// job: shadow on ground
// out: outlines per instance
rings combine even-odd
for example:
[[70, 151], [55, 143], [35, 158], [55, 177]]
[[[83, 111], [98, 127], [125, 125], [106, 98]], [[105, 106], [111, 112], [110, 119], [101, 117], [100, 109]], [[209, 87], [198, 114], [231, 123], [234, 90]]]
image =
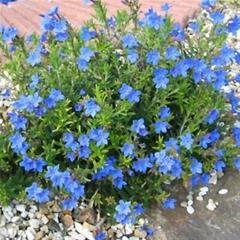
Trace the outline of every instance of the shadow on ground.
[[[149, 220], [155, 229], [155, 240], [240, 240], [240, 176], [239, 172], [229, 171], [219, 180], [217, 185], [210, 185], [210, 190], [202, 202], [195, 200], [194, 202], [195, 214], [189, 215], [186, 211], [186, 209], [179, 206], [174, 210], [164, 210], [159, 206], [153, 206], [149, 212], [148, 215]], [[179, 202], [186, 201], [186, 190], [182, 189], [177, 185], [173, 190], [178, 201]], [[207, 202], [209, 198], [211, 198], [219, 203], [219, 205], [214, 211], [210, 211], [206, 208]], [[218, 191], [223, 188], [229, 191], [226, 195], [219, 195]]]

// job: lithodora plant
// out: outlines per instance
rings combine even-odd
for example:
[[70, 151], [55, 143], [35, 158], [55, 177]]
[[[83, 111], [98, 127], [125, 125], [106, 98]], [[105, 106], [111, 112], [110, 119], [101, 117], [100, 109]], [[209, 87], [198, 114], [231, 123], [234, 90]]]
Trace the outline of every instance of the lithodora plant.
[[[240, 144], [240, 128], [234, 125], [238, 117], [239, 99], [233, 91], [226, 93], [222, 90], [229, 84], [229, 67], [233, 62], [240, 63], [240, 53], [225, 44], [227, 33], [235, 34], [240, 27], [238, 16], [228, 22], [218, 21], [213, 25], [210, 34], [201, 33], [205, 23], [191, 25], [199, 30], [198, 43], [193, 45], [192, 38], [188, 37], [180, 25], [175, 23], [168, 12], [170, 6], [166, 3], [162, 7], [162, 16], [151, 8], [142, 19], [139, 13], [140, 6], [137, 1], [124, 1], [129, 10], [119, 10], [115, 16], [108, 17], [106, 8], [100, 0], [96, 0], [93, 4], [95, 11], [95, 19], [90, 20], [80, 29], [74, 29], [55, 7], [42, 17], [41, 28], [43, 34], [19, 37], [15, 28], [5, 27], [1, 29], [1, 47], [6, 59], [0, 69], [9, 73], [12, 81], [20, 87], [12, 106], [12, 110], [8, 115], [9, 121], [5, 133], [0, 135], [4, 142], [4, 163], [12, 164], [33, 182], [26, 189], [27, 197], [41, 203], [49, 201], [56, 193], [61, 196], [63, 209], [74, 209], [82, 198], [88, 200], [106, 213], [111, 214], [118, 223], [133, 223], [143, 211], [143, 207], [154, 201], [161, 201], [166, 208], [174, 208], [175, 202], [166, 190], [165, 184], [177, 179], [192, 186], [199, 184], [207, 184], [212, 171], [222, 172], [227, 167], [240, 168], [239, 148]], [[204, 1], [202, 6], [210, 12], [214, 12], [214, 1]], [[213, 20], [221, 18], [223, 13], [217, 12], [211, 16]], [[15, 169], [6, 173], [14, 174]]]

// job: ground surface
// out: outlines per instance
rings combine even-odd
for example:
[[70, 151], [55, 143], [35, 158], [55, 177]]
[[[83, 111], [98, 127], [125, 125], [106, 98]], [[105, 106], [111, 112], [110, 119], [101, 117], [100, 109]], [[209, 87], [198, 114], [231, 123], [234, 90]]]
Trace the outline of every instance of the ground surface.
[[[65, 16], [76, 28], [83, 24], [83, 22], [87, 20], [93, 12], [93, 9], [89, 6], [85, 5], [82, 0], [51, 0], [53, 1], [45, 0], [17, 0], [15, 3], [11, 3], [7, 6], [0, 3], [0, 25], [12, 25], [18, 28], [21, 33], [24, 34], [35, 32], [39, 33], [40, 27], [40, 14], [44, 14], [49, 10], [51, 6], [59, 6], [61, 14]], [[163, 3], [168, 2], [172, 7], [170, 12], [173, 16], [175, 20], [183, 24], [189, 17], [193, 16], [195, 12], [199, 10], [200, 0], [147, 0], [139, 0], [142, 5], [142, 10], [145, 11], [151, 7], [155, 9], [160, 11], [160, 7]], [[118, 9], [125, 8], [121, 0], [102, 0], [107, 5], [110, 15], [114, 14]]]
[[[231, 171], [226, 173], [218, 182], [217, 185], [211, 185], [209, 193], [205, 196], [204, 201], [200, 202], [195, 200], [194, 205], [196, 211], [193, 215], [189, 215], [186, 211], [186, 209], [179, 206], [174, 210], [163, 210], [157, 206], [152, 208], [151, 212], [149, 213], [150, 221], [154, 224], [156, 231], [155, 239], [158, 240], [239, 240], [240, 232], [240, 173]], [[178, 186], [174, 190], [174, 191], [179, 201], [184, 201], [186, 197], [186, 191]], [[206, 207], [208, 198], [212, 198], [220, 204], [214, 211], [209, 211]], [[225, 195], [219, 195], [218, 191], [224, 188], [230, 191]]]

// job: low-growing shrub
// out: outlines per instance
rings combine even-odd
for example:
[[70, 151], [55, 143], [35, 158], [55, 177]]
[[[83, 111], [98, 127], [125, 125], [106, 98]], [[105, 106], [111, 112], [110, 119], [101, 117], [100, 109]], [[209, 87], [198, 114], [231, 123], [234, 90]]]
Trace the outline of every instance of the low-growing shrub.
[[[239, 99], [234, 92], [224, 93], [223, 88], [229, 84], [229, 66], [234, 62], [240, 63], [240, 53], [224, 44], [229, 31], [234, 35], [239, 28], [239, 16], [225, 23], [220, 12], [210, 15], [212, 20], [210, 33], [206, 34], [206, 22], [190, 24], [190, 33], [186, 34], [179, 24], [175, 24], [168, 12], [168, 4], [163, 5], [163, 17], [151, 9], [140, 19], [138, 1], [124, 1], [130, 9], [118, 11], [115, 17], [108, 18], [105, 6], [98, 0], [93, 3], [96, 13], [96, 20], [90, 20], [79, 30], [72, 27], [59, 13], [57, 8], [51, 9], [42, 19], [40, 36], [32, 35], [24, 38], [17, 36], [17, 29], [5, 27], [1, 29], [1, 47], [6, 59], [1, 69], [9, 74], [19, 90], [8, 116], [9, 120], [1, 137], [1, 153], [0, 166], [1, 176], [9, 176], [21, 171], [22, 177], [31, 179], [32, 184], [28, 184], [26, 191], [28, 198], [41, 202], [48, 202], [56, 193], [61, 197], [63, 209], [74, 209], [81, 198], [89, 200], [105, 212], [114, 216], [115, 220], [122, 223], [134, 222], [137, 216], [143, 212], [142, 206], [147, 206], [154, 201], [163, 201], [164, 207], [174, 208], [175, 200], [168, 198], [169, 194], [165, 189], [165, 184], [178, 179], [193, 186], [197, 184], [207, 184], [212, 171], [222, 172], [227, 166], [239, 168], [240, 129], [234, 125], [238, 115]], [[210, 11], [214, 1], [204, 1], [203, 6]]]

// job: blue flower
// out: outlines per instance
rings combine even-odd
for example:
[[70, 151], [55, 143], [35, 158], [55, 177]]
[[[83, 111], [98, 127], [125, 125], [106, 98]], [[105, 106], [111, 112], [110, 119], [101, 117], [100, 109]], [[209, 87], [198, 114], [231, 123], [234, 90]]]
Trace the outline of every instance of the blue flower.
[[21, 162], [20, 161], [20, 166], [24, 168], [26, 172], [27, 171], [31, 171], [42, 172], [44, 167], [44, 166], [48, 165], [43, 161], [43, 159], [39, 158], [35, 159], [32, 159], [26, 156], [23, 156], [23, 158]]
[[124, 35], [121, 40], [122, 40], [123, 47], [126, 48], [131, 48], [129, 49], [133, 48], [138, 47], [138, 42], [136, 38], [133, 34], [129, 33], [125, 35]]
[[96, 234], [98, 235], [95, 236], [95, 240], [105, 240], [106, 238], [106, 233], [104, 232], [100, 232]]
[[127, 59], [132, 63], [138, 62], [137, 61], [139, 57], [139, 56], [136, 50], [133, 50], [132, 49], [128, 50], [128, 52]]
[[62, 206], [64, 210], [70, 210], [70, 211], [76, 208], [77, 208], [78, 204], [78, 201], [76, 199], [72, 198], [69, 198], [62, 201]]
[[125, 157], [133, 157], [134, 155], [134, 150], [133, 152], [134, 148], [134, 144], [130, 144], [126, 143], [122, 146], [121, 150], [123, 153]]
[[224, 19], [224, 14], [218, 11], [214, 12], [213, 11], [210, 15], [211, 19], [212, 19], [214, 24], [222, 24]]
[[240, 170], [240, 158], [235, 158], [233, 163], [235, 168], [239, 170]]
[[15, 153], [22, 154], [24, 155], [28, 149], [29, 147], [29, 146], [26, 142], [26, 138], [24, 137], [19, 133], [15, 133], [15, 134], [9, 137], [9, 141], [11, 142], [11, 147]]
[[164, 122], [158, 121], [154, 124], [155, 130], [155, 132], [158, 134], [162, 133], [166, 133], [170, 126], [169, 126], [168, 122]]
[[147, 157], [145, 158], [139, 158], [137, 161], [133, 162], [133, 169], [137, 172], [146, 173], [147, 170], [152, 167], [152, 165], [149, 158]]
[[209, 147], [210, 144], [214, 144], [220, 137], [220, 135], [217, 129], [214, 130], [204, 136], [200, 138], [200, 146], [205, 149]]
[[26, 130], [26, 126], [28, 122], [28, 121], [25, 117], [14, 112], [12, 112], [8, 114], [11, 123], [13, 128], [19, 130]]
[[80, 50], [80, 55], [77, 60], [77, 64], [79, 69], [82, 70], [86, 70], [88, 66], [88, 64], [91, 59], [95, 54], [93, 53], [95, 52], [90, 49], [91, 48], [86, 47], [82, 47]]
[[236, 34], [237, 32], [240, 28], [240, 16], [236, 16], [230, 20], [228, 24], [228, 32], [233, 33], [231, 34]]
[[173, 47], [169, 47], [166, 49], [166, 53], [165, 56], [166, 60], [175, 60], [182, 55], [180, 53], [179, 51], [176, 47], [172, 46]]
[[160, 118], [164, 119], [169, 117], [171, 113], [170, 110], [170, 108], [166, 106], [162, 106], [160, 109], [159, 116]]
[[219, 160], [215, 163], [214, 168], [217, 172], [223, 172], [223, 171], [226, 166], [227, 165], [223, 162], [225, 161]]
[[232, 129], [233, 139], [234, 137], [235, 142], [237, 147], [240, 147], [240, 128], [238, 128], [236, 127]]
[[236, 96], [235, 92], [233, 91], [231, 91], [231, 92], [227, 94], [227, 97], [230, 102], [231, 106], [231, 111], [234, 113], [238, 112], [238, 107], [240, 103], [240, 98]]
[[176, 199], [170, 198], [166, 198], [163, 202], [163, 207], [167, 209], [174, 209], [176, 205]]
[[190, 168], [192, 174], [201, 174], [202, 172], [202, 163], [198, 161], [198, 160], [194, 158], [192, 161]]
[[88, 99], [90, 100], [85, 101], [84, 106], [84, 111], [86, 116], [90, 116], [93, 117], [101, 110], [100, 106], [96, 104], [96, 102], [92, 99]]
[[83, 105], [78, 103], [74, 105], [74, 108], [75, 112], [79, 112], [82, 111], [83, 107]]
[[138, 120], [133, 120], [132, 126], [131, 127], [131, 131], [135, 132], [141, 136], [145, 136], [149, 133], [148, 132], [144, 123], [144, 119], [142, 118]]
[[162, 25], [163, 25], [164, 21], [165, 20], [152, 9], [149, 9], [147, 13], [146, 13], [144, 18], [143, 21], [143, 26], [153, 28], [157, 30], [159, 30]]
[[176, 152], [180, 152], [180, 147], [179, 147], [177, 139], [173, 138], [169, 138], [166, 142], [165, 140], [165, 147], [167, 151], [171, 150], [169, 151], [175, 150]]
[[82, 146], [89, 146], [89, 142], [90, 140], [88, 136], [89, 135], [83, 134], [79, 136], [78, 141], [81, 147]]
[[31, 80], [31, 84], [30, 82], [29, 86], [31, 90], [35, 90], [40, 81], [38, 74], [34, 74], [33, 76], [32, 74]]
[[171, 73], [173, 77], [179, 77], [177, 76], [187, 77], [189, 68], [190, 68], [189, 63], [187, 60], [188, 59], [183, 59], [185, 60], [182, 60], [176, 63], [175, 65], [176, 66], [172, 68], [170, 72]]
[[157, 65], [160, 59], [160, 54], [158, 50], [156, 49], [153, 50], [147, 53], [147, 58], [146, 62], [153, 65]]
[[104, 145], [108, 144], [109, 133], [103, 130], [105, 129], [102, 128], [95, 128], [97, 129], [92, 129], [89, 134], [90, 139], [96, 141], [97, 146]]
[[81, 146], [79, 151], [78, 154], [80, 158], [85, 158], [85, 159], [89, 157], [91, 153], [91, 151], [89, 147], [85, 146]]
[[130, 86], [124, 83], [123, 83], [119, 90], [118, 91], [120, 94], [120, 98], [122, 99], [126, 99], [131, 103], [136, 103], [140, 101], [140, 98], [139, 98], [141, 94], [141, 92], [137, 90], [135, 90]]
[[38, 186], [37, 183], [34, 182], [30, 187], [26, 188], [26, 191], [29, 199], [34, 200], [40, 203], [44, 203], [49, 201], [50, 200], [50, 196], [51, 192], [47, 189], [43, 189]]
[[[114, 218], [118, 223], [125, 224], [134, 224], [136, 221], [136, 216], [137, 218], [140, 214], [140, 212], [136, 211], [136, 206], [134, 207], [132, 207], [131, 202], [127, 202], [122, 200], [121, 199], [115, 209], [116, 211], [115, 215], [114, 213]], [[138, 209], [138, 206], [137, 207]]]
[[75, 161], [76, 157], [76, 154], [73, 152], [69, 152], [66, 154], [67, 160], [68, 158], [71, 162]]
[[186, 135], [181, 135], [180, 138], [181, 142], [180, 140], [181, 147], [182, 146], [189, 150], [191, 149], [192, 145], [194, 142], [193, 138], [192, 137], [191, 133], [187, 132], [189, 133], [184, 134]]
[[75, 142], [75, 141], [74, 137], [72, 133], [64, 133], [63, 138], [64, 143], [65, 141], [65, 145], [67, 148], [71, 148], [72, 146]]
[[13, 27], [4, 27], [3, 30], [2, 35], [2, 39], [5, 43], [6, 42], [14, 40], [17, 35], [17, 29]]
[[174, 25], [171, 32], [170, 33], [170, 34], [174, 39], [178, 41], [182, 41], [185, 40], [185, 35], [184, 31], [182, 27], [179, 23], [178, 23], [174, 24]]
[[60, 90], [53, 88], [52, 87], [50, 94], [44, 101], [44, 102], [47, 106], [49, 108], [54, 108], [56, 106], [57, 102], [63, 100], [64, 98], [64, 96]]
[[203, 8], [208, 9], [214, 7], [216, 3], [216, 0], [202, 0], [201, 5]]
[[168, 12], [171, 7], [168, 3], [165, 3], [161, 5], [161, 10], [165, 12]]
[[34, 66], [41, 63], [41, 57], [42, 57], [40, 48], [36, 48], [35, 50], [29, 52], [28, 58], [26, 59], [27, 63], [28, 63], [32, 66]]
[[88, 27], [83, 27], [81, 30], [80, 34], [80, 38], [85, 41], [85, 42], [90, 40], [96, 37], [97, 34], [96, 31], [90, 31]]
[[200, 25], [196, 22], [190, 22], [188, 26], [193, 32], [198, 32], [200, 28]]
[[43, 99], [39, 96], [38, 92], [37, 92], [32, 95], [24, 95], [20, 96], [20, 98], [13, 103], [13, 106], [16, 110], [21, 111], [25, 110], [29, 112], [33, 112], [39, 106]]
[[217, 109], [212, 109], [208, 114], [205, 119], [205, 123], [206, 122], [209, 124], [213, 124], [219, 117], [219, 110]]
[[168, 70], [167, 70], [163, 68], [159, 68], [155, 70], [154, 71], [154, 76], [153, 81], [155, 84], [157, 89], [161, 88], [166, 89], [167, 87], [168, 82], [169, 84], [169, 79], [165, 76], [168, 74]]

